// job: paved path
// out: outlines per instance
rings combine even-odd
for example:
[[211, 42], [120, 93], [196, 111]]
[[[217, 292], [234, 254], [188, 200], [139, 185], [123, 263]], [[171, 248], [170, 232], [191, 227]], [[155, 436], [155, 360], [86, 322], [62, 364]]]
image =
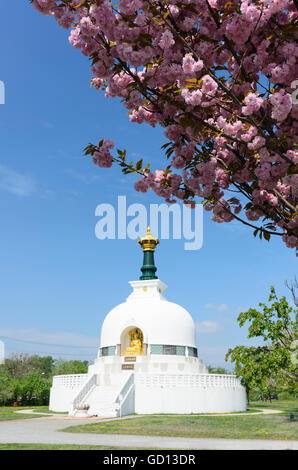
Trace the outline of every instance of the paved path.
[[0, 421], [0, 443], [27, 443], [91, 445], [113, 446], [123, 448], [127, 447], [149, 449], [155, 448], [180, 449], [241, 450], [283, 450], [287, 449], [298, 450], [298, 441], [259, 440], [239, 439], [187, 438], [156, 436], [149, 436], [121, 435], [76, 433], [56, 432], [68, 426], [104, 421], [96, 418], [91, 418], [87, 419], [83, 418], [60, 417], [56, 416], [37, 418], [22, 420]]
[[51, 416], [56, 416], [58, 415], [60, 417], [68, 416], [68, 414], [66, 413], [56, 413], [46, 412], [42, 412], [37, 409], [22, 409], [24, 410], [20, 410], [14, 411], [14, 413], [19, 414], [34, 414], [46, 416], [50, 417]]
[[[258, 411], [254, 412], [242, 412], [236, 413], [238, 412], [228, 413], [215, 413], [213, 414], [209, 413], [205, 413], [193, 414], [190, 416], [205, 416], [203, 417], [214, 416], [219, 417], [223, 416], [227, 416], [231, 417], [236, 416], [241, 416], [265, 414], [279, 414], [284, 411], [273, 409], [261, 409], [261, 407]], [[26, 409], [22, 410], [14, 411], [14, 413], [26, 414], [30, 414], [35, 413], [39, 415], [50, 416], [69, 417], [69, 415], [65, 413], [46, 413], [38, 411], [38, 409]], [[142, 417], [148, 415], [144, 415], [138, 414], [140, 415], [135, 415], [125, 416], [125, 419]], [[114, 420], [120, 418], [110, 418], [108, 419], [104, 419], [105, 421]], [[184, 415], [175, 414], [175, 416], [186, 416]], [[152, 414], [151, 416], [160, 416]]]

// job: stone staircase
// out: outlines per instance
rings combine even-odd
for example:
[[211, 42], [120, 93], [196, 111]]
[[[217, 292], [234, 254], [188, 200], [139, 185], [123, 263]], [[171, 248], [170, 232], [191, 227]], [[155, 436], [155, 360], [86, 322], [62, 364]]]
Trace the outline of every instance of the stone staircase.
[[116, 401], [118, 395], [121, 389], [119, 385], [117, 386], [99, 386], [95, 387], [86, 399], [86, 400], [90, 407], [88, 413], [90, 417], [95, 415], [103, 417], [118, 417], [118, 409], [119, 407]]
[[94, 373], [87, 381], [78, 393], [74, 399], [69, 414], [72, 416], [89, 416], [112, 417], [122, 416], [123, 412], [127, 415], [135, 410], [131, 410], [134, 405], [134, 401], [132, 395], [134, 392], [134, 374], [128, 374], [123, 377], [123, 374], [119, 375], [114, 375], [112, 383], [105, 381], [105, 377]]

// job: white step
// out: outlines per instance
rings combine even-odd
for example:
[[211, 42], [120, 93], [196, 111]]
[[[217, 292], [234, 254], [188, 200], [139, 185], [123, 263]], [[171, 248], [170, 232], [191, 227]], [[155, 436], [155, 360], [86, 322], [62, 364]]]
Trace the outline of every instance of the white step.
[[96, 416], [112, 417], [117, 416], [117, 412], [116, 405], [115, 401], [120, 390], [119, 386], [96, 386], [92, 389], [88, 395], [82, 402], [89, 405], [88, 415], [91, 416], [98, 415]]

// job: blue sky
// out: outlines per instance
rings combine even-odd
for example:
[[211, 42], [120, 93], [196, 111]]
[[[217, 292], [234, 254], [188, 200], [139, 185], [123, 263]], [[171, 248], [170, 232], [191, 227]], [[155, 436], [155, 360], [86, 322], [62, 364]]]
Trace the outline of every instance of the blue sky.
[[[124, 177], [117, 167], [108, 170], [96, 168], [81, 152], [89, 142], [95, 143], [102, 138], [112, 138], [119, 149], [126, 148], [132, 160], [143, 158], [155, 168], [160, 168], [161, 145], [166, 142], [161, 130], [129, 123], [126, 111], [118, 100], [105, 99], [104, 95], [89, 86], [90, 76], [88, 59], [68, 44], [68, 32], [56, 26], [55, 21], [36, 12], [28, 1], [21, 2], [16, 13], [14, 2], [5, 2], [0, 33], [3, 47], [0, 76], [6, 87], [6, 104], [0, 106], [0, 212], [1, 216], [0, 275], [0, 334], [5, 343], [7, 353], [21, 351], [73, 358], [93, 359], [98, 344], [101, 322], [108, 311], [127, 297], [131, 291], [127, 281], [138, 279], [142, 262], [141, 251], [134, 240], [98, 240], [95, 236], [95, 207], [103, 202], [116, 205], [118, 195], [126, 195], [128, 203], [162, 203], [153, 193], [144, 194], [136, 193], [133, 188], [134, 176]], [[280, 295], [289, 294], [283, 282], [294, 278], [296, 258], [293, 250], [287, 249], [278, 238], [269, 243], [254, 239], [251, 232], [235, 223], [218, 225], [209, 220], [209, 213], [204, 213], [204, 245], [199, 251], [184, 251], [184, 240], [163, 240], [155, 255], [159, 277], [169, 286], [166, 292], [167, 298], [184, 306], [192, 315], [197, 324], [199, 353], [206, 364], [224, 365], [224, 355], [229, 347], [247, 342], [245, 328], [239, 329], [236, 319], [240, 311], [267, 299], [270, 285], [274, 285]], [[4, 19], [14, 17], [14, 27]]]

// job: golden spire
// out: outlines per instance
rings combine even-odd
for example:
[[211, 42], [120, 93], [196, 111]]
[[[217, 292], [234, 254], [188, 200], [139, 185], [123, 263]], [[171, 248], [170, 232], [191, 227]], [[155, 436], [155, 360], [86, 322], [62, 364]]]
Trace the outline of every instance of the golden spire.
[[142, 238], [139, 241], [138, 239], [138, 244], [140, 244], [144, 252], [145, 251], [154, 251], [156, 247], [159, 243], [159, 241], [157, 238], [153, 238], [151, 235], [151, 230], [149, 226], [147, 229], [147, 233], [146, 237]]

